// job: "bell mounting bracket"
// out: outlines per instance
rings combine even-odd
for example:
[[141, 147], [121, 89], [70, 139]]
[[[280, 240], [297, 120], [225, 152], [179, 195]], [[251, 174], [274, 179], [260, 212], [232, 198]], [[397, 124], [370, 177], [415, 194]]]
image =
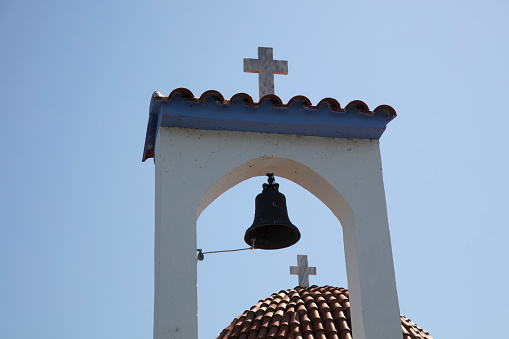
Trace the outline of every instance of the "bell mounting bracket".
[[266, 176], [268, 177], [267, 182], [268, 180], [268, 184], [266, 183], [263, 184], [263, 191], [278, 191], [279, 187], [279, 184], [275, 182], [274, 174], [272, 173], [267, 173]]

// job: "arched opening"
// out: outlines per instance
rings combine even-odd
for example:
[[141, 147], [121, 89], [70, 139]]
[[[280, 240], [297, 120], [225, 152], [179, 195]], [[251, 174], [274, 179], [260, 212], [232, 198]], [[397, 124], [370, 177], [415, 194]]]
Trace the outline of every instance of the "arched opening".
[[352, 210], [337, 191], [314, 171], [302, 164], [292, 160], [280, 158], [258, 158], [249, 161], [227, 173], [211, 186], [200, 202], [198, 213], [198, 247], [206, 251], [247, 247], [243, 240], [244, 233], [253, 221], [255, 196], [260, 192], [266, 177], [260, 175], [268, 171], [274, 171], [280, 190], [287, 198], [288, 211], [291, 220], [301, 230], [302, 238], [296, 245], [282, 250], [270, 251], [259, 250], [205, 255], [205, 260], [198, 263], [198, 299], [200, 338], [215, 337], [236, 317], [259, 300], [285, 289], [291, 289], [298, 285], [297, 276], [290, 276], [289, 267], [297, 264], [297, 254], [306, 254], [309, 258], [309, 265], [317, 267], [317, 276], [310, 277], [310, 284], [347, 287], [347, 281], [341, 228], [338, 213], [346, 224]]
[[[286, 178], [302, 186], [323, 202], [342, 224], [344, 241], [345, 264], [337, 262], [329, 270], [347, 266], [353, 329], [359, 339], [373, 337], [379, 332], [390, 338], [399, 336], [401, 328], [386, 208], [378, 140], [369, 140], [305, 137], [251, 133], [176, 129], [160, 129], [156, 152], [155, 316], [154, 317], [155, 337], [179, 331], [183, 336], [196, 337], [198, 303], [197, 299], [196, 224], [197, 218], [209, 204], [231, 187], [251, 177], [262, 176], [270, 169], [279, 178]], [[265, 281], [281, 281], [266, 269], [281, 261], [281, 254], [289, 249], [274, 251], [258, 251], [261, 265], [256, 267], [236, 261], [218, 268], [219, 275], [234, 271], [232, 282], [241, 285], [255, 274]], [[216, 304], [238, 296], [219, 287], [209, 293]], [[219, 226], [210, 228], [215, 232], [210, 238], [216, 238], [228, 228]], [[290, 272], [286, 261], [277, 271]], [[220, 221], [230, 223], [232, 218], [222, 214]], [[261, 257], [273, 252], [278, 253], [275, 258]], [[325, 247], [321, 241], [311, 247]], [[317, 265], [310, 259], [310, 266]], [[322, 234], [324, 240], [330, 234]], [[316, 232], [320, 232], [320, 227], [316, 226]], [[254, 197], [246, 197], [249, 202]], [[270, 288], [270, 293], [278, 289]], [[238, 294], [250, 292], [243, 290]]]
[[268, 172], [273, 172], [276, 177], [281, 177], [289, 180], [301, 186], [315, 196], [327, 206], [338, 219], [345, 228], [351, 222], [353, 214], [352, 209], [340, 193], [329, 183], [321, 176], [310, 168], [299, 162], [290, 159], [275, 157], [260, 157], [246, 162], [227, 173], [214, 183], [206, 192], [200, 201], [197, 212], [199, 216], [206, 207], [226, 191], [241, 182], [256, 176], [263, 175]]

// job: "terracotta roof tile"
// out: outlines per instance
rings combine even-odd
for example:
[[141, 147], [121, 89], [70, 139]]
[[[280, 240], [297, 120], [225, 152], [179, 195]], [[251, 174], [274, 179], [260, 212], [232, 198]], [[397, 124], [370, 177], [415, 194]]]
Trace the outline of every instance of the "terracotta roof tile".
[[271, 326], [267, 335], [266, 338], [273, 338], [277, 335], [279, 328], [278, 326]]
[[238, 93], [233, 95], [230, 100], [224, 99], [223, 95], [219, 92], [214, 90], [205, 91], [199, 98], [194, 97], [193, 93], [189, 89], [183, 88], [176, 88], [167, 97], [157, 91], [153, 93], [153, 98], [157, 100], [165, 100], [170, 101], [173, 97], [178, 96], [190, 102], [197, 102], [204, 103], [209, 100], [213, 100], [217, 103], [225, 105], [232, 103], [241, 103], [248, 106], [260, 106], [265, 100], [279, 107], [286, 107], [298, 103], [303, 106], [313, 109], [318, 109], [323, 103], [335, 112], [346, 112], [350, 107], [355, 107], [362, 111], [366, 114], [371, 115], [378, 110], [384, 110], [388, 112], [390, 121], [396, 116], [396, 112], [391, 106], [385, 105], [381, 105], [370, 111], [366, 103], [360, 100], [355, 100], [349, 103], [343, 109], [336, 99], [330, 98], [324, 98], [314, 107], [311, 102], [306, 96], [300, 95], [295, 96], [290, 99], [287, 104], [283, 104], [282, 100], [275, 94], [266, 95], [261, 98], [258, 103], [254, 102], [251, 96], [245, 93]]
[[257, 333], [260, 329], [261, 327], [261, 323], [262, 324], [260, 320], [254, 320], [251, 326], [251, 330], [253, 331], [257, 331]]
[[264, 317], [261, 325], [262, 329], [265, 328], [265, 329], [269, 327], [272, 320], [272, 318], [268, 317]]
[[[217, 339], [263, 339], [267, 338], [284, 339], [352, 339], [350, 312], [350, 306], [347, 289], [326, 286], [322, 287], [312, 286], [305, 288], [299, 287], [274, 294], [265, 300], [261, 300], [254, 306], [232, 321], [230, 325], [221, 332]], [[404, 316], [401, 316], [403, 339], [433, 339], [428, 333]], [[214, 92], [209, 95], [216, 95]]]
[[[206, 91], [197, 98], [188, 88], [176, 88], [167, 97], [159, 92], [153, 93], [149, 111], [149, 118], [142, 161], [154, 157], [154, 147], [159, 124], [177, 127], [200, 128], [216, 130], [235, 130], [249, 132], [276, 133], [336, 137], [361, 138], [379, 138], [385, 129], [386, 124], [396, 117], [396, 111], [389, 105], [380, 105], [371, 111], [364, 101], [355, 100], [342, 107], [338, 101], [332, 98], [324, 98], [314, 106], [308, 98], [302, 95], [294, 96], [285, 105], [277, 95], [270, 94], [260, 98], [259, 102], [254, 102], [250, 95], [243, 93], [238, 93], [232, 96], [230, 100], [224, 98], [220, 92], [213, 90]], [[261, 111], [268, 112], [288, 112], [289, 114], [275, 114], [278, 118], [267, 125], [267, 121], [259, 121], [263, 115], [252, 113]], [[206, 124], [202, 126], [205, 118], [192, 115], [201, 107], [221, 108], [213, 111], [211, 116], [207, 115]], [[161, 105], [179, 105], [179, 116], [170, 118], [171, 113], [160, 113]], [[194, 111], [188, 115], [182, 111], [182, 107], [188, 107]], [[309, 121], [318, 126], [316, 131], [309, 129]], [[224, 113], [231, 120], [236, 120], [226, 125]], [[355, 123], [348, 117], [350, 112], [356, 116]], [[158, 116], [168, 114], [168, 122]], [[234, 119], [229, 116], [235, 111]]]
[[[267, 335], [268, 329], [265, 327], [261, 329], [257, 337], [257, 339], [260, 339], [267, 338]], [[230, 337], [226, 337], [224, 338], [228, 338]]]
[[308, 313], [301, 313], [300, 316], [300, 321], [302, 325], [304, 325], [308, 326], [311, 322], [310, 318], [309, 317]]
[[315, 332], [323, 331], [324, 329], [324, 327], [321, 321], [322, 320], [318, 318], [314, 318], [312, 322], [313, 329], [314, 327]]

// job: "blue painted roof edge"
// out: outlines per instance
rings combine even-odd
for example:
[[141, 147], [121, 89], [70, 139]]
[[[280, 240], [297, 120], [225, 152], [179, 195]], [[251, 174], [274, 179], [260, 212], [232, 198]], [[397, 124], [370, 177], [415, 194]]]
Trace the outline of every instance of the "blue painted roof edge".
[[206, 91], [199, 98], [195, 98], [190, 90], [183, 88], [178, 88], [168, 96], [163, 96], [158, 92], [154, 92], [150, 102], [148, 123], [142, 161], [154, 157], [154, 149], [158, 131], [160, 127], [179, 127], [209, 130], [225, 130], [266, 133], [304, 135], [326, 137], [379, 139], [385, 130], [387, 123], [397, 116], [394, 109], [387, 105], [381, 105], [371, 112], [363, 101], [352, 101], [343, 109], [335, 99], [327, 98], [320, 101], [317, 106], [312, 106], [308, 98], [301, 96], [296, 96], [289, 100], [288, 104], [284, 105], [279, 97], [272, 95], [263, 96], [258, 103], [254, 103], [249, 95], [242, 93], [235, 94], [230, 100], [225, 100], [219, 91]]
[[154, 92], [151, 99], [149, 109], [149, 119], [148, 119], [146, 135], [143, 154], [142, 162], [149, 158], [154, 158], [154, 152], [156, 136], [158, 128], [157, 129], [158, 119], [158, 115], [161, 105], [162, 101], [157, 98], [156, 94], [160, 92]]

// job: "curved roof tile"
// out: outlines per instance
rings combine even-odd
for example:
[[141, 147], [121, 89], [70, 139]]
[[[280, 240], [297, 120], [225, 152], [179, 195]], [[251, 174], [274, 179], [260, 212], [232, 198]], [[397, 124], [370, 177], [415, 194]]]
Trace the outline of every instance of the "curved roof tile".
[[205, 91], [200, 97], [198, 102], [203, 103], [207, 101], [209, 97], [210, 98], [211, 98], [217, 102], [222, 103], [225, 101], [223, 95], [219, 92], [215, 90], [207, 90], [209, 91]]
[[339, 103], [336, 99], [330, 98], [324, 98], [318, 103], [316, 107], [318, 108], [319, 107], [323, 104], [325, 104], [332, 110], [336, 112], [344, 112]]
[[269, 101], [273, 103], [275, 107], [283, 107], [286, 105], [283, 105], [282, 101], [277, 95], [273, 94], [268, 94], [259, 99], [259, 104], [261, 104], [266, 101]]
[[292, 103], [302, 101], [306, 107], [310, 107], [312, 106], [311, 102], [307, 97], [300, 95], [292, 97], [289, 101], [288, 100], [287, 106], [290, 106]]
[[[396, 111], [389, 105], [380, 105], [371, 112], [365, 102], [359, 100], [351, 101], [343, 109], [337, 100], [332, 98], [323, 98], [315, 107], [306, 96], [299, 95], [291, 98], [285, 105], [277, 95], [271, 94], [263, 96], [258, 102], [254, 102], [250, 95], [243, 93], [238, 93], [232, 96], [230, 100], [225, 99], [220, 92], [213, 90], [205, 91], [198, 99], [188, 88], [176, 88], [167, 97], [158, 92], [154, 92], [151, 100], [144, 151], [142, 161], [154, 157], [154, 147], [158, 129], [161, 122], [159, 115], [163, 113], [162, 126], [167, 126], [255, 132], [350, 138], [379, 138], [385, 129], [386, 124], [396, 117]], [[205, 105], [212, 108], [206, 118], [200, 110], [194, 109], [192, 113], [184, 110], [198, 104]], [[179, 108], [173, 117], [168, 116], [161, 107], [170, 104]], [[220, 108], [225, 108], [239, 114], [224, 116], [220, 116], [225, 110], [214, 110], [213, 102]], [[272, 111], [283, 110], [288, 114], [272, 114]], [[326, 114], [327, 110], [333, 113], [348, 113], [337, 115]], [[250, 109], [257, 114], [247, 114]], [[314, 111], [320, 114], [307, 114]], [[310, 131], [314, 128], [315, 132]]]
[[234, 95], [233, 95], [229, 102], [233, 103], [236, 102], [238, 100], [242, 102], [247, 105], [251, 105], [253, 104], [253, 100], [251, 96], [245, 93], [238, 93]]
[[167, 97], [160, 94], [162, 93], [158, 92], [155, 92], [153, 97], [158, 100], [163, 100], [165, 99], [170, 100], [173, 96], [177, 95], [187, 100], [191, 100], [195, 98], [194, 97], [193, 93], [189, 90], [185, 88], [178, 88], [174, 90]]
[[[254, 306], [233, 320], [231, 324], [223, 330], [217, 339], [230, 339], [253, 338], [261, 339], [268, 338], [288, 339], [293, 338], [323, 338], [352, 339], [349, 296], [348, 290], [329, 286], [320, 287], [315, 286], [305, 288], [299, 287], [273, 294], [268, 298], [260, 301]], [[428, 333], [404, 316], [401, 316], [403, 339], [433, 339]], [[271, 305], [267, 309], [265, 305]]]
[[194, 95], [188, 88], [177, 88], [171, 92], [167, 97], [157, 91], [152, 94], [153, 100], [170, 101], [177, 96], [182, 98], [189, 102], [201, 102], [212, 94], [215, 98], [218, 104], [222, 104], [227, 105], [237, 99], [242, 98], [242, 101], [247, 105], [259, 106], [264, 101], [268, 99], [279, 107], [284, 107], [286, 108], [296, 101], [304, 101], [304, 105], [312, 109], [318, 109], [321, 104], [326, 103], [332, 110], [344, 112], [349, 108], [354, 107], [368, 114], [372, 114], [378, 110], [383, 110], [387, 111], [390, 118], [389, 121], [396, 117], [396, 112], [390, 105], [381, 105], [371, 111], [366, 103], [360, 100], [354, 100], [347, 104], [343, 110], [340, 104], [335, 98], [324, 98], [314, 107], [308, 97], [302, 95], [298, 95], [291, 98], [287, 104], [283, 104], [281, 98], [274, 94], [269, 94], [262, 97], [258, 102], [254, 102], [251, 96], [245, 93], [237, 93], [232, 96], [230, 100], [225, 100], [223, 96], [219, 91], [213, 90], [207, 90], [198, 98], [194, 97]]

